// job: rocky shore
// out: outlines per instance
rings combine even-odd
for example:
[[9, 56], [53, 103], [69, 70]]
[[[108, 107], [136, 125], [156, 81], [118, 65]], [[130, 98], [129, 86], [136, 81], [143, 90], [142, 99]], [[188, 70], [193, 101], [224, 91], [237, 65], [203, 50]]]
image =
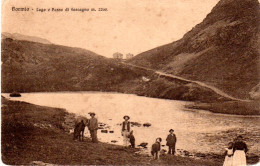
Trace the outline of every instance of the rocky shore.
[[[224, 156], [216, 154], [203, 154], [201, 153], [193, 154], [185, 150], [177, 149], [177, 156], [162, 155], [160, 160], [152, 160], [151, 156], [142, 153], [142, 147], [133, 149], [129, 148], [125, 148], [121, 146], [104, 143], [92, 144], [90, 139], [85, 137], [83, 142], [75, 141], [72, 140], [72, 133], [74, 125], [74, 121], [77, 116], [74, 114], [68, 113], [62, 109], [39, 106], [17, 101], [10, 101], [2, 97], [2, 161], [6, 164], [33, 164], [37, 165], [64, 164], [82, 164], [87, 165], [91, 164], [120, 165], [124, 164], [131, 165], [163, 165], [167, 164], [174, 165], [206, 165], [213, 166], [222, 165], [224, 158]], [[251, 156], [248, 161], [252, 164], [258, 162], [258, 156]], [[106, 124], [99, 124], [100, 127], [106, 128]], [[132, 124], [136, 126], [141, 124]]]

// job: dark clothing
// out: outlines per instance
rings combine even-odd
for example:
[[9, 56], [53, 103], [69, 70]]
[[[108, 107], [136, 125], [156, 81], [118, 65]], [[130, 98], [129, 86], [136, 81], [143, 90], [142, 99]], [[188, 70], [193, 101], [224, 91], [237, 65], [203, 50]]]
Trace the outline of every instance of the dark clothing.
[[233, 152], [235, 152], [237, 150], [244, 150], [245, 154], [248, 150], [247, 145], [243, 142], [235, 142], [233, 148]]
[[177, 140], [176, 135], [174, 134], [169, 134], [166, 139], [167, 142], [166, 145], [169, 146], [168, 154], [174, 154], [175, 152], [175, 147]]
[[175, 152], [175, 145], [173, 146], [169, 146], [168, 154], [173, 154], [174, 156]]
[[80, 141], [80, 136], [82, 132], [82, 139], [83, 141], [83, 136], [85, 127], [85, 123], [82, 121], [80, 122], [79, 122], [75, 124], [74, 133], [74, 139], [79, 139]]
[[152, 147], [152, 151], [156, 152], [154, 151], [160, 151], [161, 150], [161, 146], [159, 142], [157, 142], [153, 144]]
[[128, 121], [126, 122], [125, 120], [122, 125], [122, 131], [128, 130], [126, 131], [130, 132], [130, 122]]
[[174, 133], [173, 135], [169, 134], [166, 139], [167, 143], [166, 145], [169, 146], [175, 146], [175, 145], [177, 141], [176, 135]]
[[135, 148], [135, 138], [133, 134], [131, 134], [129, 135], [130, 143], [132, 148]]
[[154, 157], [155, 154], [155, 157], [153, 158], [158, 159], [159, 158], [158, 154], [159, 156], [158, 152], [159, 153], [161, 149], [161, 145], [160, 142], [157, 142], [152, 145], [152, 149], [151, 153]]

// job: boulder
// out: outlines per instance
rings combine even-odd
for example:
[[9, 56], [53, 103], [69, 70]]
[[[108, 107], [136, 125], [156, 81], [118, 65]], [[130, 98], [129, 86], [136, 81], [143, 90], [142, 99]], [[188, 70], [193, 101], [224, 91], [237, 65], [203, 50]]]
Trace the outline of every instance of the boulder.
[[144, 142], [139, 145], [138, 146], [145, 148], [147, 148], [148, 143]]
[[101, 133], [108, 133], [108, 130], [101, 130]]
[[140, 127], [142, 125], [140, 123], [136, 122], [130, 122], [130, 123], [132, 127], [135, 126]]
[[116, 140], [111, 140], [112, 144], [113, 143], [119, 142]]
[[17, 92], [13, 92], [8, 96], [13, 97], [21, 97], [21, 94]]
[[146, 127], [150, 127], [152, 125], [149, 123], [144, 123], [143, 126]]
[[114, 133], [114, 131], [109, 131], [109, 133]]

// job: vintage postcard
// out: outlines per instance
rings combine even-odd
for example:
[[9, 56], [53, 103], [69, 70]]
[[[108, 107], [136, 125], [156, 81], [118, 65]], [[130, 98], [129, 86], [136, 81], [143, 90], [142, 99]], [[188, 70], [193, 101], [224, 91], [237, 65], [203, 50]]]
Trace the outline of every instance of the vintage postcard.
[[224, 166], [259, 165], [260, 149], [260, 62], [259, 35], [260, 9], [258, 0], [76, 0], [2, 0], [1, 7], [1, 152], [2, 164], [9, 165], [136, 165]]

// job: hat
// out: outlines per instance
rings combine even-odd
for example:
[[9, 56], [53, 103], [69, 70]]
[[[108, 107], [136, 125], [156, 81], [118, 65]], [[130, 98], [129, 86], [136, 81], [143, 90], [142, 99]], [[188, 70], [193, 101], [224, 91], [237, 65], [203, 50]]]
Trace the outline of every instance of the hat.
[[127, 115], [126, 115], [122, 118], [125, 119], [127, 117], [129, 119], [131, 118]]
[[174, 133], [174, 130], [172, 129], [170, 129], [169, 132], [173, 131]]
[[89, 112], [90, 115], [95, 115], [95, 113], [93, 112]]

